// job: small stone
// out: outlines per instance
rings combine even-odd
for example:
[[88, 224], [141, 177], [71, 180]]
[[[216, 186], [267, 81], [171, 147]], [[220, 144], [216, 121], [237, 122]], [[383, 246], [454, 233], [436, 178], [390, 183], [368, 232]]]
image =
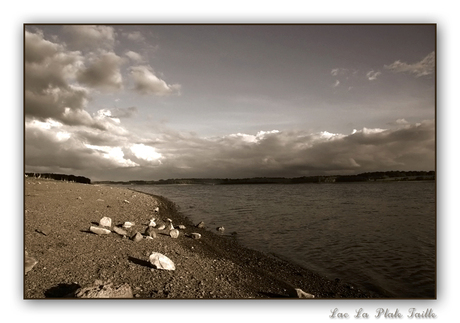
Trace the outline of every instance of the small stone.
[[194, 239], [199, 239], [201, 238], [201, 234], [199, 233], [191, 233], [190, 236]]
[[126, 231], [123, 229], [119, 227], [115, 226], [113, 227], [113, 231], [121, 236], [126, 236], [128, 234], [127, 231]]
[[149, 223], [149, 226], [152, 227], [156, 227], [157, 223], [156, 225], [155, 218], [152, 218]]
[[90, 231], [99, 235], [106, 234], [110, 234], [111, 232], [110, 230], [100, 227], [91, 226], [90, 229]]
[[175, 229], [171, 229], [173, 230], [170, 230], [169, 235], [173, 238], [178, 238], [179, 234], [179, 230]]
[[46, 236], [48, 236], [50, 234], [51, 230], [49, 226], [43, 226], [45, 227], [41, 227], [37, 229], [36, 228], [36, 232], [40, 233]]
[[205, 227], [205, 223], [202, 221], [195, 226], [198, 228], [204, 228]]
[[224, 232], [225, 229], [222, 225], [221, 227], [217, 227], [216, 230], [220, 232]]
[[33, 268], [38, 262], [36, 259], [30, 256], [29, 256], [27, 251], [25, 251], [25, 264], [24, 262], [25, 270], [25, 274], [26, 274], [33, 269]]
[[112, 222], [111, 218], [107, 217], [103, 217], [100, 221], [99, 224], [100, 226], [107, 227], [111, 227], [112, 223]]
[[154, 238], [158, 237], [156, 235], [155, 229], [154, 231], [153, 227], [149, 226], [146, 230], [145, 233], [148, 237]]
[[126, 229], [130, 228], [135, 225], [135, 223], [129, 222], [128, 221], [124, 223], [122, 227], [124, 228], [128, 228]]
[[307, 293], [302, 290], [298, 288], [295, 288], [296, 294], [297, 292], [297, 297], [300, 298], [306, 298], [308, 299], [315, 298], [315, 296], [311, 294]]
[[124, 200], [125, 203], [129, 204], [131, 203], [127, 200]]
[[159, 230], [164, 230], [166, 226], [164, 224], [159, 226], [156, 228]]
[[175, 266], [171, 259], [160, 253], [154, 252], [149, 256], [149, 261], [156, 269], [169, 270], [175, 270]]
[[185, 230], [186, 229], [185, 225], [181, 225], [183, 224], [179, 225], [178, 224], [178, 229]]
[[134, 242], [138, 242], [144, 239], [143, 238], [143, 237], [141, 233], [137, 232], [132, 238], [132, 239]]
[[159, 211], [159, 207], [156, 207], [154, 210], [154, 212], [158, 213]]

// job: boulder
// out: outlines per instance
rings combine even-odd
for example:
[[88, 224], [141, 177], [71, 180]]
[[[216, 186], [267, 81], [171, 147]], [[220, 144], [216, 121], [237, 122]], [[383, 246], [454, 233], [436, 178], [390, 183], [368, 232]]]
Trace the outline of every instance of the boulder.
[[105, 228], [93, 226], [91, 226], [90, 229], [90, 231], [96, 234], [101, 235], [106, 234], [110, 234], [111, 232], [111, 231]]
[[100, 226], [105, 227], [110, 227], [112, 226], [112, 222], [111, 218], [107, 217], [103, 217], [100, 221], [99, 224]]
[[169, 270], [175, 270], [175, 266], [172, 260], [160, 253], [154, 252], [149, 256], [149, 261], [156, 269]]
[[179, 230], [175, 229], [173, 229], [169, 231], [169, 235], [173, 238], [178, 238], [179, 234]]
[[96, 281], [93, 286], [78, 289], [75, 293], [75, 297], [80, 298], [110, 298], [108, 299], [115, 298], [133, 298], [132, 288], [127, 284], [123, 284], [116, 287], [113, 286], [113, 283], [103, 283], [99, 281]]

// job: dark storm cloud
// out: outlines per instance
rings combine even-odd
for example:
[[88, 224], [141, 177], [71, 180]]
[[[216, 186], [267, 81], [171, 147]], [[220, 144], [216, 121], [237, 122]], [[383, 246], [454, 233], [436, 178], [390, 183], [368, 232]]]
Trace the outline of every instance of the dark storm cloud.
[[109, 52], [90, 58], [88, 67], [79, 71], [77, 75], [77, 79], [80, 83], [99, 89], [111, 91], [115, 91], [122, 88], [122, 76], [120, 71], [120, 67], [123, 61], [121, 57], [112, 52]]
[[[369, 171], [402, 170], [434, 170], [434, 121], [427, 121], [417, 124], [405, 124], [393, 130], [371, 129], [365, 128], [350, 135], [332, 134], [327, 132], [311, 133], [300, 131], [282, 132], [274, 131], [260, 132], [254, 135], [242, 134], [206, 138], [191, 134], [184, 134], [170, 130], [155, 134], [150, 140], [127, 132], [114, 122], [111, 130], [103, 132], [96, 130], [75, 129], [64, 125], [46, 126], [37, 124], [28, 126], [26, 140], [27, 144], [26, 165], [32, 167], [41, 163], [67, 169], [80, 169], [84, 163], [90, 172], [96, 173], [100, 171], [96, 178], [117, 180], [192, 177], [233, 177], [278, 176], [294, 177], [323, 174], [352, 174]], [[111, 170], [110, 177], [103, 177]]]
[[42, 33], [38, 32], [34, 34], [25, 31], [25, 113], [28, 118], [36, 118], [43, 121], [49, 118], [51, 118], [70, 125], [85, 125], [102, 129], [105, 127], [96, 121], [84, 110], [89, 99], [89, 89], [81, 86], [73, 82], [82, 65], [83, 59], [79, 52], [74, 52], [66, 51], [62, 45], [52, 43], [44, 39]]

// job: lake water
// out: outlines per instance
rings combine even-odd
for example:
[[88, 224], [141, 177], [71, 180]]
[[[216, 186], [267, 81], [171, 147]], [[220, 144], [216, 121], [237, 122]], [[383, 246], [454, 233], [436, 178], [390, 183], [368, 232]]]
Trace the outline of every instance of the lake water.
[[310, 184], [285, 185], [281, 184], [241, 185], [133, 185], [129, 188], [157, 195], [161, 195], [176, 203], [180, 211], [195, 223], [204, 221], [208, 229], [218, 233], [215, 228], [219, 226], [225, 226], [225, 236], [237, 231], [236, 239], [244, 246], [270, 254], [274, 254], [332, 279], [338, 278], [362, 288], [380, 293], [393, 298], [434, 298], [436, 289], [436, 206], [434, 182], [367, 182], [363, 183]]

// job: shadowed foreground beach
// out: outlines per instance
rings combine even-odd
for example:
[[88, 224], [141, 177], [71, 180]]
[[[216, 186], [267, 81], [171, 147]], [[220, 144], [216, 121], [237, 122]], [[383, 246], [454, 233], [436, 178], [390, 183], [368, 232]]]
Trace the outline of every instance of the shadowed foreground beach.
[[[164, 197], [153, 196], [123, 188], [75, 183], [26, 177], [25, 182], [24, 237], [25, 259], [31, 266], [24, 272], [24, 299], [49, 298], [82, 298], [86, 291], [113, 291], [110, 297], [132, 298], [205, 299], [258, 299], [263, 298], [292, 299], [299, 298], [295, 288], [300, 289], [318, 299], [355, 298], [379, 298], [380, 296], [360, 290], [337, 279], [328, 280], [308, 270], [275, 257], [241, 247], [231, 234], [217, 234], [216, 228], [200, 228], [176, 211], [175, 205]], [[186, 229], [179, 229], [179, 236], [173, 239], [167, 230], [153, 229], [154, 239], [147, 238], [145, 232], [153, 216], [158, 226], [162, 224], [168, 225], [168, 217], [176, 228], [182, 224]], [[152, 252], [158, 252], [169, 258], [175, 264], [175, 270], [156, 269], [148, 260]], [[97, 227], [104, 216], [112, 219], [111, 233], [99, 235], [89, 230], [91, 226]], [[134, 223], [125, 236], [113, 232], [113, 227], [120, 226], [127, 221]], [[137, 231], [143, 235], [137, 242], [134, 238]], [[191, 233], [199, 233], [202, 237], [194, 239]]]

